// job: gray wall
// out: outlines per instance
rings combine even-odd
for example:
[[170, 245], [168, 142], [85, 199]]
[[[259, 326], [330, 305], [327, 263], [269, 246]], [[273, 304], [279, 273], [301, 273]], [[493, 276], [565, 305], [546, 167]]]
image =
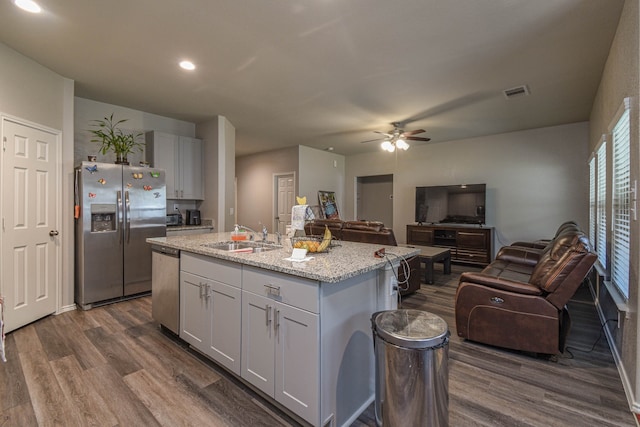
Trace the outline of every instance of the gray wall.
[[357, 177], [379, 174], [394, 174], [394, 219], [393, 228], [398, 242], [406, 242], [406, 225], [414, 222], [415, 186], [444, 185], [470, 183], [487, 183], [486, 215], [487, 225], [495, 227], [495, 248], [519, 240], [528, 240], [552, 236], [560, 223], [573, 218], [586, 228], [587, 221], [588, 171], [587, 165], [588, 149], [588, 122], [462, 140], [412, 146], [408, 151], [396, 154], [379, 151], [347, 157], [345, 194], [346, 212], [354, 212]]
[[[632, 98], [630, 114], [631, 132], [631, 181], [640, 179], [640, 160], [638, 155], [640, 146], [640, 113], [638, 109], [638, 100], [640, 96], [640, 34], [639, 30], [640, 16], [639, 0], [626, 0], [614, 41], [613, 41], [590, 117], [590, 152], [594, 149], [603, 134], [609, 132], [611, 123], [626, 96]], [[638, 399], [640, 392], [640, 369], [638, 358], [638, 321], [639, 277], [640, 261], [638, 255], [640, 251], [640, 228], [637, 221], [631, 221], [631, 248], [628, 311], [628, 317], [620, 316], [621, 323], [617, 325], [611, 323], [607, 326], [614, 342], [613, 352], [617, 360], [623, 383], [634, 412], [640, 412], [640, 403]], [[611, 298], [608, 288], [600, 286], [599, 307], [602, 319], [618, 319], [618, 311]], [[607, 170], [610, 170], [611, 155], [609, 150]]]
[[341, 218], [345, 218], [344, 206], [345, 206], [344, 196], [345, 174], [345, 156], [327, 151], [320, 150], [304, 146], [299, 146], [299, 179], [298, 196], [307, 196], [307, 201], [309, 205], [318, 205], [318, 191], [334, 191], [339, 213]]
[[273, 205], [274, 195], [274, 174], [280, 174], [293, 172], [296, 176], [296, 194], [299, 195], [298, 168], [299, 154], [297, 146], [288, 148], [239, 157], [236, 160], [237, 198], [237, 222], [260, 232], [259, 223], [265, 224], [271, 233], [273, 229], [274, 209]]
[[[73, 208], [73, 81], [63, 77], [42, 66], [5, 45], [0, 42], [0, 113], [11, 116], [53, 129], [61, 131], [62, 151], [61, 165], [62, 169], [61, 198], [62, 202], [60, 224], [60, 233], [62, 265], [58, 312], [74, 308], [73, 265], [74, 252]], [[9, 286], [2, 280], [2, 286]]]

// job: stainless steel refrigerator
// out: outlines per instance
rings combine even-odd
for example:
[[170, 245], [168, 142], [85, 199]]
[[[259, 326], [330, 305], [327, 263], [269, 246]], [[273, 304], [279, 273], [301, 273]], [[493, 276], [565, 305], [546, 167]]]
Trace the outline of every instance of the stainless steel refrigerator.
[[88, 309], [95, 304], [151, 291], [151, 245], [145, 242], [148, 237], [162, 237], [166, 235], [166, 200], [165, 171], [160, 169], [91, 162], [83, 162], [75, 175], [76, 218], [75, 277], [75, 301], [82, 309]]

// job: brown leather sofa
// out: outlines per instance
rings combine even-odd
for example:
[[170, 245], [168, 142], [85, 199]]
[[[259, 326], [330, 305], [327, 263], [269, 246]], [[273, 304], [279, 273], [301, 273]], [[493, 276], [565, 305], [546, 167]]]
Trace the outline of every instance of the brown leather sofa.
[[596, 260], [596, 256], [591, 250], [588, 239], [581, 231], [570, 228], [562, 231], [542, 250], [538, 249], [533, 252], [529, 248], [509, 246], [501, 249], [493, 262], [480, 272], [466, 272], [461, 275], [455, 298], [455, 312], [457, 332], [460, 337], [470, 340], [511, 349], [544, 354], [555, 354], [564, 352], [566, 337], [570, 328], [570, 317], [566, 304], [581, 284]]
[[[382, 222], [374, 221], [349, 221], [318, 219], [308, 222], [305, 226], [305, 233], [308, 235], [322, 235], [325, 230], [325, 225], [329, 228], [333, 237], [338, 240], [376, 244], [388, 246], [398, 246], [392, 229], [385, 227]], [[415, 256], [407, 260], [409, 267], [409, 279], [408, 283], [404, 285], [400, 285], [400, 294], [404, 295], [412, 293], [419, 289], [421, 281], [419, 257]], [[401, 265], [398, 271], [398, 280], [401, 284], [405, 279], [404, 269]]]

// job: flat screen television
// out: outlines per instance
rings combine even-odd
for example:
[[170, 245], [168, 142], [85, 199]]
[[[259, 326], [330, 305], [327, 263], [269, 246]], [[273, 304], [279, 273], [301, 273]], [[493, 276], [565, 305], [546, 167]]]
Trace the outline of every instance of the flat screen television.
[[426, 186], [416, 187], [415, 204], [415, 222], [420, 223], [428, 223], [485, 224], [486, 184], [467, 184], [465, 185]]

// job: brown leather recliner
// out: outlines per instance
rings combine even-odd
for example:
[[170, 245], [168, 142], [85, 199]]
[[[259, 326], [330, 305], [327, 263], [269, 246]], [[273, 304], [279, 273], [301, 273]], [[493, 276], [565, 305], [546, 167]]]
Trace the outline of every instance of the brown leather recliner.
[[548, 354], [563, 353], [570, 326], [570, 319], [566, 304], [580, 285], [595, 262], [596, 256], [591, 250], [587, 237], [580, 231], [562, 232], [554, 239], [548, 251], [544, 253], [535, 265], [518, 263], [513, 259], [497, 259], [481, 272], [466, 272], [461, 275], [455, 299], [455, 315], [458, 335], [469, 340], [511, 349]]
[[511, 244], [510, 246], [526, 247], [538, 249], [543, 249], [547, 248], [550, 243], [558, 236], [564, 231], [570, 230], [579, 231], [580, 230], [576, 222], [572, 220], [566, 221], [559, 226], [557, 230], [553, 239], [541, 239], [534, 241], [529, 242], [525, 241], [518, 241]]

